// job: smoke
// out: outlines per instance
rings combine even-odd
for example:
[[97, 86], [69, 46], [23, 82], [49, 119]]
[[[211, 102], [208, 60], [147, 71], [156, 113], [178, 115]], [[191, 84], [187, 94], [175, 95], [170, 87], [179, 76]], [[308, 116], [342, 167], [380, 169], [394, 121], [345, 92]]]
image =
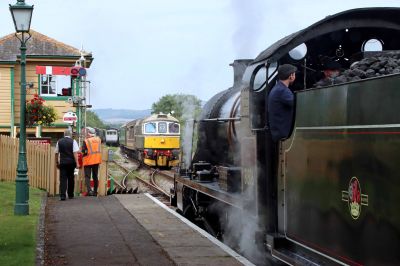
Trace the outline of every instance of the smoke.
[[236, 249], [241, 254], [255, 264], [260, 265], [264, 265], [268, 263], [265, 241], [265, 221], [263, 216], [264, 204], [257, 190], [257, 181], [254, 162], [255, 157], [250, 154], [255, 154], [256, 145], [255, 141], [243, 141], [246, 133], [240, 130], [238, 130], [238, 138], [241, 144], [234, 147], [235, 161], [236, 166], [241, 166], [241, 176], [240, 181], [235, 182], [241, 182], [240, 189], [236, 198], [235, 206], [241, 206], [241, 208], [219, 204], [213, 207], [218, 208], [220, 220], [221, 228], [223, 232], [223, 239], [226, 244]]
[[253, 58], [255, 53], [260, 52], [255, 49], [257, 46], [258, 37], [262, 31], [262, 27], [264, 27], [264, 20], [266, 9], [264, 1], [251, 1], [231, 0], [231, 7], [233, 11], [233, 21], [235, 25], [235, 32], [233, 33], [232, 40], [233, 46], [235, 50], [235, 54], [236, 58]]
[[219, 212], [222, 212], [220, 224], [221, 224], [223, 232], [223, 240], [228, 246], [232, 247], [253, 263], [257, 265], [262, 265], [266, 263], [266, 253], [261, 233], [264, 231], [262, 227], [259, 223], [257, 215], [255, 214], [256, 204], [254, 194], [254, 186], [250, 186], [246, 191], [242, 192], [242, 197], [243, 201], [237, 203], [237, 205], [245, 204], [246, 206], [240, 209], [235, 207], [229, 206], [228, 208], [226, 206], [219, 206]]
[[188, 168], [190, 166], [192, 157], [193, 135], [194, 128], [195, 112], [195, 106], [194, 98], [188, 96], [188, 99], [182, 103], [183, 108], [182, 115], [182, 119], [185, 123], [185, 124], [182, 130], [181, 139], [181, 143], [182, 157], [184, 165], [184, 168]]

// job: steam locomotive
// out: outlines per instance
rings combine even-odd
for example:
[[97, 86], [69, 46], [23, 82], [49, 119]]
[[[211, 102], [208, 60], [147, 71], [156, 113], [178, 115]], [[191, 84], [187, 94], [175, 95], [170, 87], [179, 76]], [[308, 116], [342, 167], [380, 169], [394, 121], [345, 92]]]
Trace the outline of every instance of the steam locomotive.
[[[233, 63], [235, 79], [232, 87], [215, 95], [205, 106], [197, 123], [198, 138], [193, 157], [185, 158], [189, 162], [176, 173], [172, 202], [183, 214], [244, 253], [257, 264], [282, 263], [293, 265], [400, 265], [400, 210], [397, 205], [400, 200], [400, 168], [398, 162], [400, 147], [400, 8], [361, 8], [332, 15], [304, 29], [283, 38], [262, 52], [253, 60], [238, 60]], [[295, 110], [291, 134], [275, 148], [269, 130], [266, 98], [276, 81], [277, 67], [287, 62], [298, 67], [297, 79], [292, 87], [295, 95]], [[313, 88], [320, 75], [326, 58], [340, 63], [344, 71], [339, 79], [329, 86]]]
[[142, 162], [147, 165], [157, 167], [166, 167], [170, 168], [179, 164], [180, 142], [180, 128], [179, 121], [170, 115], [166, 114], [155, 114], [143, 119], [137, 119], [129, 122], [122, 126], [119, 131], [119, 141], [121, 150], [130, 156]]

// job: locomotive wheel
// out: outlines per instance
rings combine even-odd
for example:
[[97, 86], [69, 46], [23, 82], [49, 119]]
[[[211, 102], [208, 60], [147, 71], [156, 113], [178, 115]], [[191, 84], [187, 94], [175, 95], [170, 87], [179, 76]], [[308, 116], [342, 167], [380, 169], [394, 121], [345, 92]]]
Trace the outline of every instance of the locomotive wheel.
[[191, 205], [187, 205], [183, 211], [183, 216], [190, 220], [190, 221], [194, 221], [195, 215], [194, 211]]

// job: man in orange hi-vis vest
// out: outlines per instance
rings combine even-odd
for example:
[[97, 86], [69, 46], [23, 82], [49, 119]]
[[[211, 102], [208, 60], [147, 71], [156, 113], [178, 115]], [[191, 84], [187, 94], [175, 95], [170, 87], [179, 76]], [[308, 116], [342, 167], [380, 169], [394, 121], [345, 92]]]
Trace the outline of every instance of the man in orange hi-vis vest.
[[[101, 142], [100, 138], [95, 136], [95, 129], [91, 128], [86, 128], [86, 138], [82, 146], [83, 162], [85, 178], [85, 181], [89, 197], [90, 196], [97, 196], [98, 182], [98, 171], [99, 165], [102, 161], [101, 152]], [[94, 190], [91, 191], [90, 180], [92, 176], [94, 183]]]

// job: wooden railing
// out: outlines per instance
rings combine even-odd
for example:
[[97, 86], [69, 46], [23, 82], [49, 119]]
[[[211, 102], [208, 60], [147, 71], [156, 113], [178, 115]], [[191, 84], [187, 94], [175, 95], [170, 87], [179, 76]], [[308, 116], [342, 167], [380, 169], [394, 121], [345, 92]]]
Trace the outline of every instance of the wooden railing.
[[[51, 147], [50, 144], [38, 143], [34, 141], [27, 141], [26, 147], [27, 149], [28, 175], [29, 181], [29, 185], [33, 187], [43, 189], [47, 191], [49, 196], [54, 196], [59, 194], [59, 172], [55, 165], [55, 158], [54, 147]], [[4, 135], [0, 135], [0, 181], [15, 181], [18, 158], [19, 139], [10, 137]], [[106, 195], [107, 185], [107, 149], [102, 150], [103, 160], [99, 170], [99, 195]], [[84, 178], [83, 169], [80, 169], [79, 174], [75, 176], [75, 192], [79, 194], [86, 191]]]
[[[26, 141], [26, 152], [28, 167], [28, 171], [29, 185], [33, 187], [43, 189], [48, 191], [49, 195], [54, 195], [58, 193], [57, 174], [55, 163], [55, 159], [54, 148], [49, 145], [51, 144], [38, 143], [34, 141]], [[15, 181], [18, 159], [19, 139], [6, 136], [0, 134], [0, 181]]]

